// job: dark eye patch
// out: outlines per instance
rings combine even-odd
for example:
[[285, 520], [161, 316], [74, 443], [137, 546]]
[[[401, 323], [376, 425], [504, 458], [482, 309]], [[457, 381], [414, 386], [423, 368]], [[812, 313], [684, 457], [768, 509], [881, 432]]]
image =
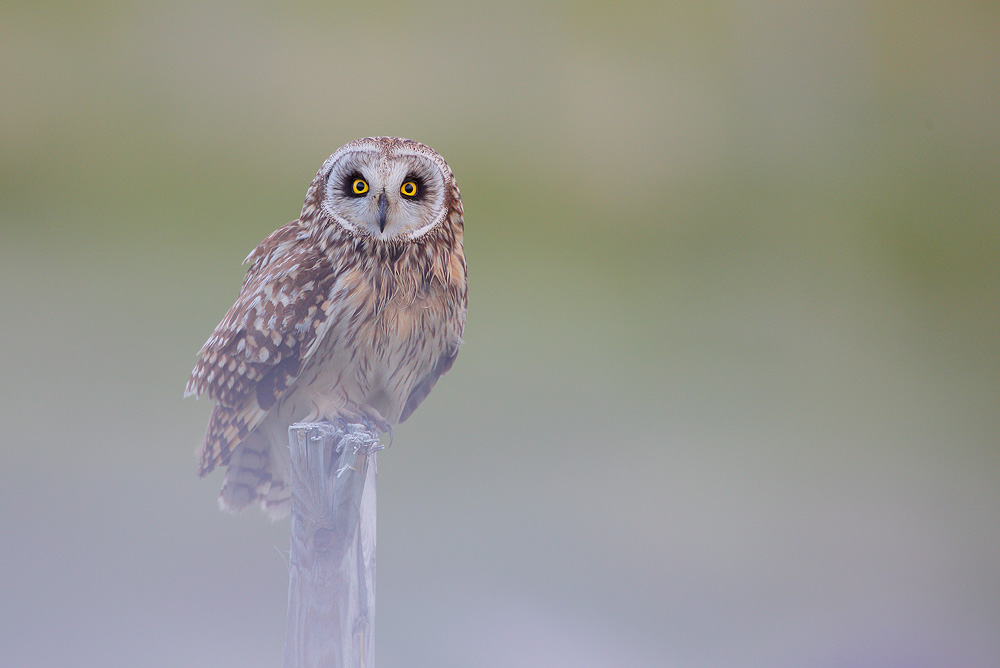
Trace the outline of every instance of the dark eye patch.
[[[344, 195], [351, 197], [361, 197], [369, 190], [367, 182], [359, 171], [354, 171], [344, 178], [341, 184], [341, 188]], [[364, 182], [364, 189], [359, 192], [355, 187], [355, 184], [359, 181]]]
[[[422, 200], [426, 196], [427, 190], [427, 185], [425, 179], [419, 175], [411, 173], [404, 178], [401, 192], [407, 199], [414, 200]], [[416, 187], [416, 192], [410, 196], [407, 191], [407, 184], [412, 182]]]

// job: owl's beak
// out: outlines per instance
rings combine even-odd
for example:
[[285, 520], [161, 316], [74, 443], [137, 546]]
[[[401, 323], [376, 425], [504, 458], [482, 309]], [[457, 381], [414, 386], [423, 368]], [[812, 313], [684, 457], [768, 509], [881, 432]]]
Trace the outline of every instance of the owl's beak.
[[376, 196], [378, 207], [378, 221], [380, 229], [380, 232], [384, 232], [386, 223], [388, 201], [384, 192]]

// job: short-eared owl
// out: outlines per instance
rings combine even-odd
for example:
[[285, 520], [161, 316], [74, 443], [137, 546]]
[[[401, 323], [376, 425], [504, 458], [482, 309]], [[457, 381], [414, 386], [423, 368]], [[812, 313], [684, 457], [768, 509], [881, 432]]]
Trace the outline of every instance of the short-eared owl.
[[287, 428], [297, 421], [363, 417], [384, 428], [406, 420], [451, 366], [458, 352], [466, 316], [467, 284], [463, 240], [463, 208], [454, 175], [441, 156], [425, 145], [405, 138], [373, 137], [349, 142], [326, 160], [309, 187], [299, 218], [273, 232], [245, 260], [251, 263], [238, 298], [203, 347], [184, 396], [207, 394], [215, 403], [203, 445], [199, 449], [201, 476], [221, 465], [228, 465], [219, 500], [223, 508], [234, 511], [256, 502], [274, 518], [289, 511]]

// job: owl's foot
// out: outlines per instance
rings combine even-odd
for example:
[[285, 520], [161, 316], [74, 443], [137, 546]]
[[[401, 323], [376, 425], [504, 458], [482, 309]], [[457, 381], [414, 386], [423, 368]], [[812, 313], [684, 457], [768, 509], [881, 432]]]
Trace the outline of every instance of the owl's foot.
[[343, 426], [350, 424], [361, 424], [375, 431], [392, 434], [392, 425], [375, 409], [371, 407], [366, 407], [353, 410], [339, 410], [334, 421], [341, 422]]
[[367, 407], [360, 411], [363, 420], [373, 427], [379, 432], [392, 434], [392, 426], [375, 408]]

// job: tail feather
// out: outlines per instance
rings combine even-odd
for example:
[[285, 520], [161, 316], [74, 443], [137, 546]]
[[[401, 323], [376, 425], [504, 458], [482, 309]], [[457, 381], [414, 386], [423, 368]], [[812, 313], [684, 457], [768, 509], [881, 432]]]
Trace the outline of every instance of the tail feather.
[[264, 419], [267, 413], [254, 402], [251, 402], [241, 408], [235, 409], [219, 405], [214, 407], [203, 443], [198, 451], [199, 464], [199, 476], [205, 476], [218, 466], [227, 464], [234, 451], [243, 440], [248, 438]]
[[232, 452], [219, 498], [220, 507], [227, 512], [239, 512], [248, 505], [257, 504], [274, 520], [286, 517], [290, 510], [290, 492], [288, 480], [287, 446], [283, 443], [281, 448], [275, 447], [264, 431], [259, 429], [253, 432]]

